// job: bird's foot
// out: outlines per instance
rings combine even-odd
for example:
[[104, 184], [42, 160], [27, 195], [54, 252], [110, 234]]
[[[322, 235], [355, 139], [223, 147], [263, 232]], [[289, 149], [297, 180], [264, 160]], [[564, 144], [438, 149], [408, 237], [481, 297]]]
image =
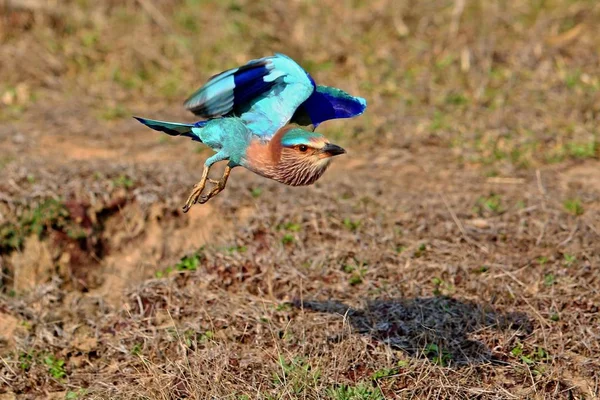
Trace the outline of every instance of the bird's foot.
[[198, 183], [194, 185], [193, 189], [188, 198], [183, 208], [183, 213], [187, 213], [192, 206], [197, 203], [200, 196], [206, 185], [206, 181], [208, 180], [208, 176], [209, 168], [205, 167], [203, 171], [203, 174], [201, 179]]
[[200, 196], [199, 203], [202, 204], [208, 202], [211, 198], [215, 196], [222, 191], [225, 187], [229, 176], [231, 171], [231, 167], [227, 166], [221, 179], [217, 181], [210, 179], [208, 180], [215, 185], [211, 190], [211, 191], [204, 195]]
[[202, 191], [203, 191], [205, 184], [205, 182], [201, 182], [197, 184], [195, 184], [193, 189], [189, 196], [184, 206], [183, 207], [183, 213], [187, 213], [189, 210], [198, 200]]

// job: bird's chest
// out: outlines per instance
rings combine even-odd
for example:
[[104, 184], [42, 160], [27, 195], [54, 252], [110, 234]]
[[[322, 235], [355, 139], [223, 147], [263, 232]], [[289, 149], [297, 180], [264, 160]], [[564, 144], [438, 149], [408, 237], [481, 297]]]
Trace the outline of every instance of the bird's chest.
[[272, 150], [268, 144], [257, 139], [255, 139], [250, 142], [242, 159], [242, 165], [258, 174], [269, 177], [272, 174], [269, 172], [274, 170], [276, 165], [276, 161], [274, 158]]

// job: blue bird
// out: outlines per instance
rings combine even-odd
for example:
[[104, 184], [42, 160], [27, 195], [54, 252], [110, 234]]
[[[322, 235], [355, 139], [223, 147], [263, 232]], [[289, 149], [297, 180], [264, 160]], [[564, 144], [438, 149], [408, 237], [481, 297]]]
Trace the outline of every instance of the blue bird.
[[[312, 184], [325, 172], [333, 156], [344, 153], [344, 149], [331, 143], [323, 135], [313, 132], [315, 128], [324, 121], [361, 115], [366, 107], [365, 99], [352, 96], [340, 89], [315, 84], [313, 78], [292, 59], [282, 54], [277, 53], [273, 56], [253, 60], [240, 67], [228, 70], [214, 76], [184, 102], [184, 106], [194, 114], [207, 119], [192, 124], [168, 122], [134, 117], [140, 122], [153, 129], [174, 136], [186, 136], [203, 143], [217, 152], [205, 161], [201, 180], [194, 187], [183, 208], [186, 213], [195, 202], [205, 203], [224, 189], [232, 168], [242, 166], [262, 176], [293, 186]], [[215, 162], [228, 160], [223, 177], [218, 181], [207, 178], [210, 168]], [[215, 185], [207, 194], [200, 197], [207, 181]], [[312, 131], [301, 127], [312, 125]]]

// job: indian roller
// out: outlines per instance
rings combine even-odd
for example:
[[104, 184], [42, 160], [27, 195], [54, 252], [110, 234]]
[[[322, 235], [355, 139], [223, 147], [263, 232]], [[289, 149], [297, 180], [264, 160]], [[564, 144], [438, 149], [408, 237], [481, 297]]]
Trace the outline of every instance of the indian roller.
[[[340, 89], [317, 85], [308, 72], [286, 55], [276, 53], [276, 55], [253, 60], [242, 66], [225, 71], [212, 77], [184, 102], [184, 107], [195, 115], [205, 119], [192, 123], [177, 123], [134, 117], [146, 126], [173, 136], [185, 136], [206, 145], [216, 153], [205, 161], [201, 179], [194, 187], [182, 209], [186, 213], [194, 203], [205, 203], [224, 189], [232, 169], [241, 166], [259, 175], [291, 186], [310, 185], [321, 177], [330, 164], [332, 157], [345, 153], [343, 148], [330, 142], [327, 138], [315, 131], [316, 127], [324, 121], [361, 115], [366, 110], [366, 100], [360, 97], [354, 97]], [[228, 161], [222, 179], [214, 180], [209, 178], [210, 167], [220, 161]], [[208, 181], [214, 186], [208, 193], [201, 195]]]

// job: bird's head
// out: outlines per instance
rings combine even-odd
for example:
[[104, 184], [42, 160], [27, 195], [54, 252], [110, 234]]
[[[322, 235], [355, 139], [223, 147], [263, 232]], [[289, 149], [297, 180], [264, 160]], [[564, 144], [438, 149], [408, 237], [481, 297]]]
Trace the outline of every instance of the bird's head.
[[309, 185], [313, 183], [322, 176], [329, 165], [332, 157], [345, 153], [344, 149], [334, 144], [330, 143], [328, 139], [318, 133], [299, 128], [294, 128], [285, 131], [281, 136], [278, 148], [279, 152], [276, 167], [276, 173], [273, 178], [283, 183], [294, 186]]

